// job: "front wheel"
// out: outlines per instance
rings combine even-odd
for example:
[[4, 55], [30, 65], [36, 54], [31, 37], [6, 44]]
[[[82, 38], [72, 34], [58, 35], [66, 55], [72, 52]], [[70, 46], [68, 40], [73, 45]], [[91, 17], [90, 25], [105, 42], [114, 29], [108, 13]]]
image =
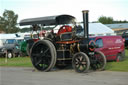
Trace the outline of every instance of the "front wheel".
[[72, 65], [76, 72], [82, 73], [83, 72], [87, 72], [89, 70], [90, 62], [88, 57], [85, 53], [81, 52], [77, 53], [73, 56], [72, 62]]
[[90, 66], [95, 70], [104, 70], [106, 65], [106, 58], [104, 54], [100, 51], [96, 51], [94, 55], [94, 56], [96, 60], [96, 62], [92, 65]]

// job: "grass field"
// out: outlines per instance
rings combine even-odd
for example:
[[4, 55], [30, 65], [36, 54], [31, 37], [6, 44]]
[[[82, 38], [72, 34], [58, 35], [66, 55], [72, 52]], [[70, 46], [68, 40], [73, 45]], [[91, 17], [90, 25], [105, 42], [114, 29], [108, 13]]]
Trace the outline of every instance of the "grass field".
[[[0, 58], [0, 66], [10, 66], [23, 67], [32, 67], [32, 63], [31, 62], [30, 57], [17, 57], [19, 58], [15, 58], [7, 59], [7, 60], [4, 58]], [[107, 62], [106, 70], [113, 71], [121, 71], [128, 72], [128, 50], [126, 50], [126, 57], [124, 61], [118, 62], [113, 62], [115, 61], [111, 62]]]
[[125, 50], [125, 54], [126, 56], [124, 61], [118, 62], [107, 62], [106, 70], [115, 71], [121, 71], [128, 72], [128, 50]]
[[[18, 66], [28, 67], [32, 67], [32, 63], [31, 62], [30, 57], [18, 57], [16, 58], [7, 59], [3, 58], [0, 58], [0, 66], [17, 66], [20, 67]], [[7, 62], [6, 63], [6, 61], [7, 61]]]

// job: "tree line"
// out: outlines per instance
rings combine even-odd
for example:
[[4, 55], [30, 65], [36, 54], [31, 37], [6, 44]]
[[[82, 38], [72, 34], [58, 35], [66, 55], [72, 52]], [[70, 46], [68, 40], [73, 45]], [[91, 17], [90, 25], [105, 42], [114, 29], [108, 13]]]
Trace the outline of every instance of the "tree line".
[[119, 20], [119, 21], [113, 19], [113, 17], [110, 17], [102, 16], [98, 18], [98, 22], [101, 22], [103, 24], [108, 24], [121, 23], [128, 23], [128, 21], [124, 20], [124, 21]]
[[[2, 31], [6, 33], [10, 33], [25, 32], [29, 31], [32, 29], [30, 27], [26, 28], [22, 28], [21, 30], [17, 23], [18, 15], [19, 14], [15, 14], [14, 11], [10, 10], [5, 10], [2, 16], [0, 16], [0, 31]], [[99, 22], [103, 24], [107, 24], [122, 23], [128, 23], [128, 21], [124, 20], [124, 21], [119, 20], [119, 21], [113, 19], [113, 17], [100, 16], [96, 22]]]

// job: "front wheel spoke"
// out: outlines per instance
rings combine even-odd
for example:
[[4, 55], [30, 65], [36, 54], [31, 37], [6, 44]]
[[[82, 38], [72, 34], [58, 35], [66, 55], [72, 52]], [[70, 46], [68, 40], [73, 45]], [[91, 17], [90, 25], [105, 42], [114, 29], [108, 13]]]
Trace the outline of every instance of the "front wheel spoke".
[[81, 62], [83, 59], [83, 57], [81, 56], [79, 58]]
[[81, 65], [83, 66], [81, 67], [86, 68], [86, 65], [84, 64]]
[[76, 58], [75, 61], [78, 62], [79, 62], [78, 58]]
[[87, 64], [86, 61], [82, 61], [82, 63], [81, 61], [82, 65], [86, 65]]
[[78, 63], [80, 62], [75, 62], [76, 65], [80, 64]]
[[[82, 61], [83, 59], [83, 57], [79, 57], [78, 63], [76, 60], [75, 64], [77, 69], [82, 70], [85, 68], [86, 68], [86, 63], [87, 65], [86, 61]], [[80, 63], [81, 63], [81, 64], [80, 65]]]
[[79, 69], [82, 70], [84, 69], [84, 66], [82, 65], [80, 65]]
[[78, 64], [77, 63], [76, 68], [79, 68], [81, 66]]

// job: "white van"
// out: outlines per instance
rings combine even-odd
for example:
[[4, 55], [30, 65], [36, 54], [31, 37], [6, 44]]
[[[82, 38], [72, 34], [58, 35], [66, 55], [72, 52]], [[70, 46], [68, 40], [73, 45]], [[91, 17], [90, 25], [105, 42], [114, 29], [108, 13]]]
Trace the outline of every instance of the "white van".
[[0, 38], [0, 47], [4, 46], [3, 45], [3, 42]]
[[0, 39], [0, 57], [1, 57], [5, 56], [6, 52], [4, 47], [4, 43], [3, 39]]

